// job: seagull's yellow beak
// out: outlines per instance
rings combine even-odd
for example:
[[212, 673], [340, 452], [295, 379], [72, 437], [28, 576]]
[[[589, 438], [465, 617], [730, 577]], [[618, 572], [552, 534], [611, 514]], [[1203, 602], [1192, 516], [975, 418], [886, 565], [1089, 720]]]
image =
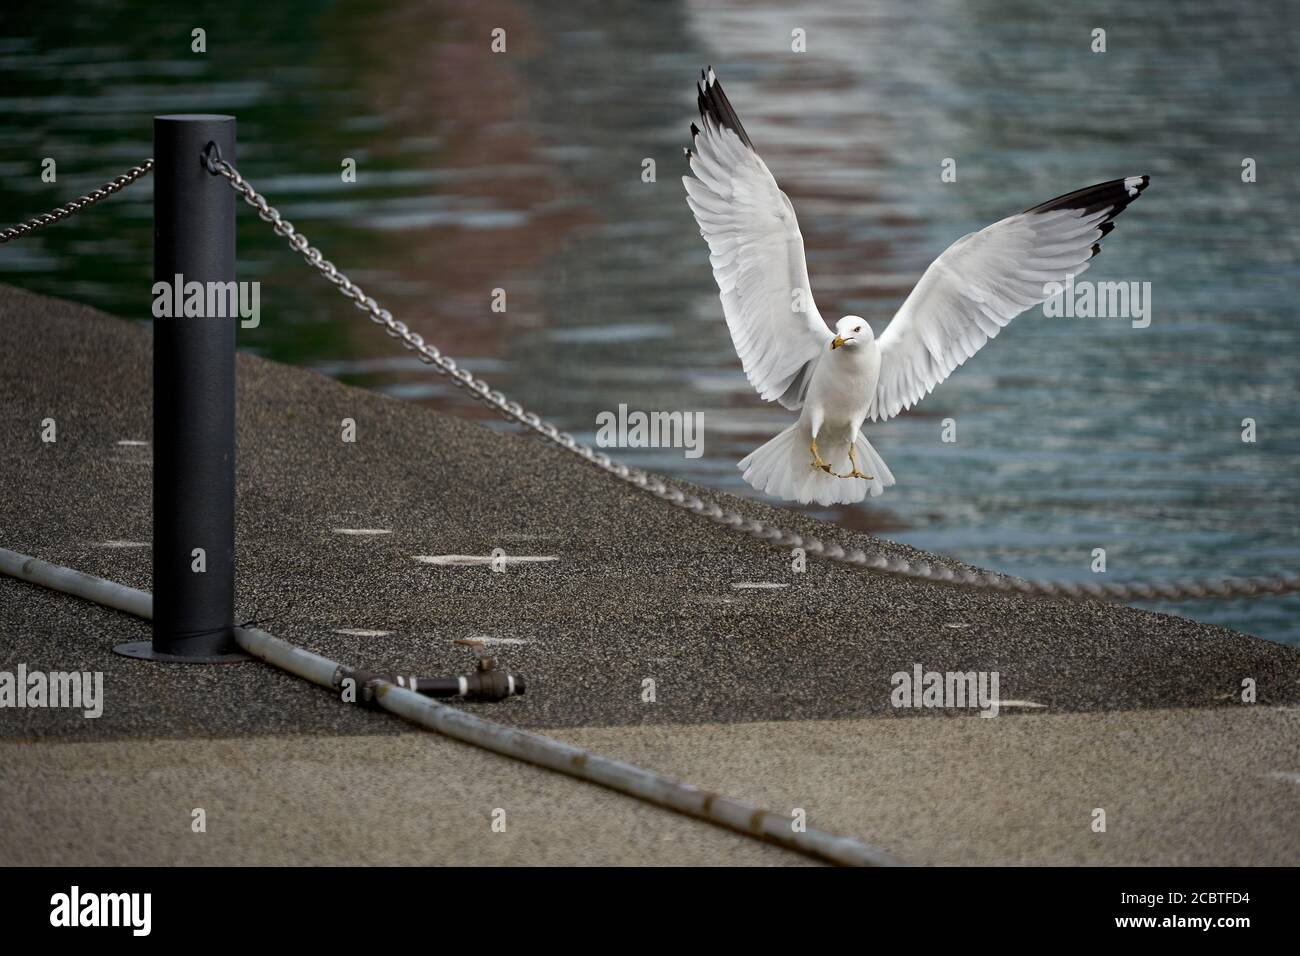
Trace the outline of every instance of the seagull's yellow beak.
[[845, 341], [842, 336], [837, 335], [832, 342], [830, 348], [832, 351], [839, 347], [845, 345]]

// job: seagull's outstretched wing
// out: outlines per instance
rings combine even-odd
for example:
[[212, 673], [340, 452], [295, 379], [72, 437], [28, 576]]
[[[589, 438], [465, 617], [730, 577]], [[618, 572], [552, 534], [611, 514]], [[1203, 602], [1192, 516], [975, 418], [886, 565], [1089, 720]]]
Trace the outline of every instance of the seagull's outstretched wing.
[[1100, 240], [1113, 229], [1113, 220], [1147, 187], [1150, 177], [1138, 176], [1103, 183], [1061, 196], [957, 240], [926, 271], [878, 341], [881, 352], [880, 378], [869, 416], [884, 421], [919, 402], [1021, 312], [1050, 298], [1043, 288], [1048, 283], [1064, 283], [1067, 276], [1083, 273], [1100, 249]]
[[813, 302], [806, 265], [803, 241], [792, 205], [758, 155], [710, 67], [698, 88], [701, 126], [692, 125], [693, 147], [686, 150], [694, 177], [683, 177], [689, 204], [709, 246], [712, 265], [730, 332], [749, 382], [765, 400], [776, 400], [789, 409], [800, 407], [813, 365], [834, 338]]

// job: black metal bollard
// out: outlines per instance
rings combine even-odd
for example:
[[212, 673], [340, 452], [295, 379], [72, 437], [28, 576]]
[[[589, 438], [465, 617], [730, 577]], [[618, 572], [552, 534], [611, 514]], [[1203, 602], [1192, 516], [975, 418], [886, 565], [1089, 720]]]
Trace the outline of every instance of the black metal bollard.
[[[155, 311], [153, 365], [153, 606], [152, 641], [119, 646], [120, 653], [149, 659], [206, 662], [245, 659], [233, 639], [234, 607], [235, 348], [237, 316], [158, 316]], [[235, 161], [235, 117], [216, 115], [173, 115], [154, 118], [154, 278], [173, 290], [174, 301], [184, 301], [185, 289], [175, 292], [174, 284], [235, 282], [235, 195], [223, 177], [212, 175], [200, 161], [207, 144], [215, 143], [224, 159]]]

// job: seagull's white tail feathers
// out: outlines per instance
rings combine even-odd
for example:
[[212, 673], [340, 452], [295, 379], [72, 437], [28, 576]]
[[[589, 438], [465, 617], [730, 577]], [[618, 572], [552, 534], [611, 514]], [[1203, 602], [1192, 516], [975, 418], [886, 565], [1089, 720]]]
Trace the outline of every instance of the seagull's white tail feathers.
[[[822, 505], [849, 504], [880, 495], [885, 488], [894, 484], [895, 479], [884, 461], [863, 435], [859, 434], [855, 441], [855, 456], [860, 472], [874, 476], [870, 481], [859, 478], [840, 478], [813, 467], [810, 450], [811, 432], [800, 422], [796, 422], [739, 462], [745, 480], [757, 490], [773, 496], [803, 504], [815, 503]], [[847, 474], [850, 470], [846, 444], [833, 447], [824, 442], [818, 445], [821, 456], [837, 473]]]

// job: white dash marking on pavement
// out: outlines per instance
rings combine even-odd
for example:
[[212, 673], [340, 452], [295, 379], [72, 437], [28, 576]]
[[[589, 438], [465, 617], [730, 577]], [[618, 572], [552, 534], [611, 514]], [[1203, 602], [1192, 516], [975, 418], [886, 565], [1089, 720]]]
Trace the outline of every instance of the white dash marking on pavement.
[[333, 632], [337, 634], [349, 636], [371, 637], [388, 636], [395, 632], [384, 630], [354, 628], [336, 628]]
[[1300, 784], [1300, 773], [1284, 771], [1277, 771], [1270, 774], [1270, 776], [1276, 779], [1291, 783]]
[[466, 640], [472, 643], [481, 644], [525, 645], [529, 643], [526, 639], [483, 636], [477, 636]]
[[338, 534], [356, 536], [371, 536], [391, 534], [391, 529], [350, 528], [335, 528], [334, 533]]
[[952, 629], [965, 629], [973, 626], [967, 623], [966, 623], [948, 623], [943, 626]]
[[735, 582], [730, 585], [734, 589], [780, 589], [789, 587], [789, 583], [761, 582]]
[[687, 596], [686, 600], [693, 601], [691, 602], [715, 605], [719, 604], [728, 605], [732, 605], [740, 603], [741, 599], [730, 595], [723, 595], [704, 593], [696, 593]]
[[1047, 705], [1030, 701], [1020, 700], [1009, 700], [1005, 701], [998, 701], [994, 702], [998, 708], [1046, 708]]
[[131, 447], [147, 447], [148, 443], [147, 441], [135, 440], [128, 440], [124, 439], [116, 442], [117, 445]]
[[490, 565], [495, 560], [499, 560], [505, 564], [512, 564], [536, 562], [549, 562], [558, 560], [557, 556], [539, 556], [505, 555], [494, 559], [491, 555], [482, 556], [474, 555], [456, 555], [413, 555], [414, 559], [423, 563], [441, 566], [473, 566]]
[[96, 547], [109, 548], [147, 548], [151, 546], [148, 542], [137, 542], [125, 540], [109, 540], [95, 545]]

